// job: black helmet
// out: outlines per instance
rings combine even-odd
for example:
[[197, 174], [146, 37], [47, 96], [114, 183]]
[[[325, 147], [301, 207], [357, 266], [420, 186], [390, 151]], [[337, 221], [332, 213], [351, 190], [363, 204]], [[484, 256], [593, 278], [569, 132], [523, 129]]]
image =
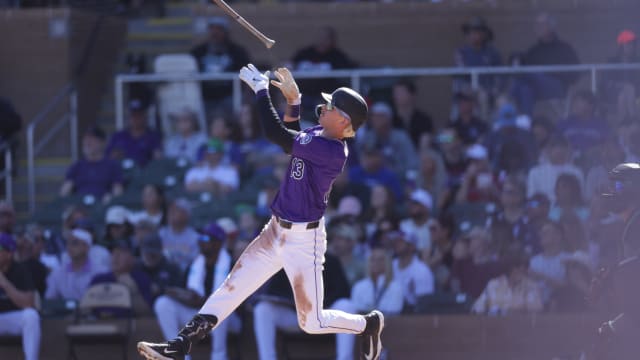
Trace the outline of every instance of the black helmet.
[[[322, 93], [322, 97], [329, 103], [346, 113], [350, 117], [353, 130], [357, 131], [360, 126], [365, 122], [367, 118], [368, 108], [364, 98], [358, 93], [352, 89], [345, 87], [340, 87], [330, 94]], [[319, 105], [316, 109], [316, 115], [319, 115]]]
[[638, 194], [640, 194], [640, 164], [636, 163], [621, 163], [614, 167], [609, 173], [610, 187], [607, 193], [602, 194], [606, 196], [614, 196], [621, 199], [632, 200]]

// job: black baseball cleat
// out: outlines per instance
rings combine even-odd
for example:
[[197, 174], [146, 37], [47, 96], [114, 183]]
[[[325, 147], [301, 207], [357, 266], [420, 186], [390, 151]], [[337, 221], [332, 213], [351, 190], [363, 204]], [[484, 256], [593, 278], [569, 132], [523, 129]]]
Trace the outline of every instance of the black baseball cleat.
[[180, 338], [162, 343], [151, 343], [142, 341], [137, 343], [137, 350], [141, 356], [148, 360], [184, 360], [185, 356], [184, 346], [181, 342]]
[[382, 351], [381, 334], [384, 327], [384, 318], [383, 313], [377, 310], [374, 310], [365, 316], [366, 324], [365, 330], [360, 334], [363, 336], [362, 343], [362, 360], [379, 360]]

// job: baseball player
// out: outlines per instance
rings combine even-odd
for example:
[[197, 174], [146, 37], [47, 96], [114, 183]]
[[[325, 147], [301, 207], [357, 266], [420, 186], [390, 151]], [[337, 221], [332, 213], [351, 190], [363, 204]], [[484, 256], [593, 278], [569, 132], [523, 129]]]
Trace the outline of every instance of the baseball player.
[[327, 103], [315, 107], [320, 125], [301, 130], [299, 124], [301, 95], [294, 79], [286, 67], [276, 70], [275, 75], [279, 81], [274, 80], [270, 83], [280, 89], [288, 104], [284, 119], [279, 118], [268, 94], [269, 72], [261, 73], [250, 63], [241, 69], [239, 76], [255, 93], [263, 129], [267, 138], [282, 147], [291, 157], [288, 172], [271, 206], [272, 218], [243, 253], [224, 282], [208, 299], [195, 317], [181, 329], [175, 339], [162, 343], [138, 342], [138, 352], [146, 358], [156, 360], [183, 359], [190, 351], [192, 343], [201, 339], [221, 322], [250, 295], [280, 269], [284, 269], [293, 291], [299, 327], [309, 334], [345, 333], [363, 335], [362, 357], [366, 360], [378, 360], [382, 349], [380, 336], [384, 326], [384, 315], [377, 309], [365, 315], [351, 314], [336, 310], [323, 310], [323, 287], [322, 274], [326, 241], [324, 214], [333, 181], [343, 169], [348, 155], [348, 149], [344, 139], [352, 137], [367, 118], [367, 106], [363, 98], [354, 90], [343, 87], [337, 89], [331, 94], [322, 94]]

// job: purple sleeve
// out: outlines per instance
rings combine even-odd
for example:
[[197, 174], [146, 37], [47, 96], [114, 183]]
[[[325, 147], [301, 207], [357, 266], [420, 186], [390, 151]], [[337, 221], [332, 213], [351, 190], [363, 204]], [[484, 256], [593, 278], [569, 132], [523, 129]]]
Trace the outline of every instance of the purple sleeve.
[[296, 137], [293, 143], [292, 155], [311, 162], [315, 164], [325, 164], [338, 158], [341, 164], [347, 156], [344, 145], [341, 141], [328, 139], [318, 136], [314, 136], [306, 132], [301, 132]]
[[65, 179], [67, 180], [74, 181], [74, 180], [76, 177], [78, 162], [74, 162], [69, 168], [66, 173]]
[[123, 176], [122, 169], [119, 163], [115, 161], [110, 161], [109, 165], [111, 168], [110, 172], [111, 176], [111, 185], [118, 184], [123, 184], [124, 181]]

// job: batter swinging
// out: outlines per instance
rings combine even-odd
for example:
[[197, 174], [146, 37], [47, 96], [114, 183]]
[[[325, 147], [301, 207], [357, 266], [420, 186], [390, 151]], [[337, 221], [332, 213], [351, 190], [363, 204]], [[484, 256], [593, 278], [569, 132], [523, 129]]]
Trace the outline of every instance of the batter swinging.
[[316, 107], [320, 125], [300, 131], [299, 119], [301, 95], [291, 73], [285, 68], [278, 69], [275, 74], [279, 81], [272, 80], [271, 84], [280, 89], [288, 104], [284, 119], [280, 119], [272, 104], [268, 91], [270, 72], [260, 73], [252, 64], [241, 68], [239, 77], [255, 92], [261, 121], [266, 137], [283, 148], [291, 157], [288, 172], [271, 207], [273, 217], [240, 257], [226, 280], [208, 299], [197, 315], [179, 332], [177, 338], [158, 344], [138, 342], [138, 352], [147, 359], [159, 360], [182, 359], [189, 353], [193, 342], [200, 340], [275, 273], [284, 267], [293, 290], [299, 325], [304, 331], [311, 334], [346, 333], [363, 335], [362, 358], [366, 360], [378, 360], [382, 349], [380, 336], [384, 325], [384, 315], [377, 309], [366, 315], [349, 314], [341, 311], [322, 309], [323, 299], [322, 271], [326, 246], [326, 231], [323, 217], [332, 183], [344, 167], [349, 151], [343, 139], [355, 136], [355, 132], [367, 119], [367, 106], [363, 98], [354, 90], [343, 87], [323, 96], [327, 103]]

